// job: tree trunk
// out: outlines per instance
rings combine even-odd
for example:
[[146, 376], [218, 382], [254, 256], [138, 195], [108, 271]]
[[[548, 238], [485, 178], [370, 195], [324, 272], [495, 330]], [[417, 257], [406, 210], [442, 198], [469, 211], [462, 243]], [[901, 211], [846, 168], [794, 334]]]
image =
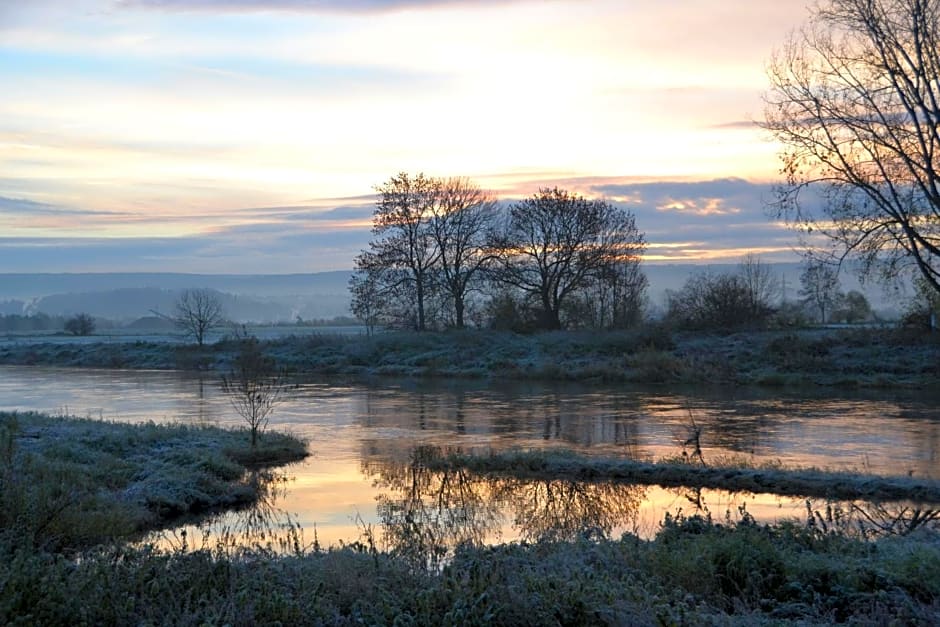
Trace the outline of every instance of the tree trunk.
[[455, 321], [457, 329], [464, 329], [464, 304], [462, 298], [456, 298], [455, 301]]
[[423, 281], [419, 279], [416, 285], [416, 291], [418, 314], [418, 331], [422, 332], [426, 330], [424, 300], [424, 288]]

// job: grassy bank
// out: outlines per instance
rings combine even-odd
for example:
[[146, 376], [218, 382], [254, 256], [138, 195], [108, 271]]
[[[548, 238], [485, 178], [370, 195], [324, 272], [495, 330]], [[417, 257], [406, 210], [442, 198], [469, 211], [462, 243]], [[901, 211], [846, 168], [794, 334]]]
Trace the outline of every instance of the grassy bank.
[[[262, 342], [263, 350], [294, 373], [364, 376], [449, 377], [649, 383], [696, 383], [732, 385], [891, 387], [930, 388], [940, 377], [940, 335], [893, 329], [813, 330], [751, 332], [719, 335], [672, 333], [656, 326], [621, 332], [558, 332], [529, 335], [475, 330], [434, 333], [384, 333], [373, 336], [337, 335], [290, 337]], [[86, 344], [22, 343], [0, 346], [0, 363], [85, 367], [225, 370], [239, 347], [238, 341], [223, 341], [203, 348], [148, 342]]]
[[203, 514], [224, 508], [247, 506], [256, 500], [264, 482], [263, 469], [301, 459], [307, 455], [305, 443], [278, 433], [266, 433], [254, 450], [250, 446], [247, 431], [178, 425], [124, 424], [83, 419], [51, 417], [32, 413], [0, 413], [0, 544], [68, 552], [104, 542], [131, 538], [189, 515]]

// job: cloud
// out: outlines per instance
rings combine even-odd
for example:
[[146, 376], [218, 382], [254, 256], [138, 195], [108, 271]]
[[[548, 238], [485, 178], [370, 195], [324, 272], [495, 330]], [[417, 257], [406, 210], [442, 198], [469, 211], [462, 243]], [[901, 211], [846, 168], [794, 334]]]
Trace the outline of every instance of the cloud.
[[351, 268], [353, 255], [368, 245], [369, 230], [325, 230], [317, 231], [276, 224], [261, 224], [226, 228], [207, 234], [182, 237], [124, 237], [104, 238], [82, 237], [42, 237], [0, 238], [0, 266], [7, 272], [112, 272], [117, 269], [128, 272], [188, 272], [262, 274], [298, 273]]
[[173, 11], [263, 12], [275, 11], [352, 13], [393, 11], [404, 9], [429, 8], [453, 6], [507, 4], [506, 0], [120, 0], [118, 5], [124, 7], [159, 9]]

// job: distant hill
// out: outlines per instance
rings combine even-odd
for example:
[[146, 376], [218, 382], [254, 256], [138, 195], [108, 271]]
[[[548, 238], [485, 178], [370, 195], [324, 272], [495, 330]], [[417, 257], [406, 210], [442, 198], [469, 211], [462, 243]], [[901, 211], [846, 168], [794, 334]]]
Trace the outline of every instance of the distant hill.
[[[128, 322], [158, 312], [169, 316], [181, 291], [190, 288], [209, 288], [219, 292], [229, 317], [237, 321], [271, 322], [331, 318], [349, 314], [348, 281], [352, 271], [334, 271], [320, 273], [272, 275], [234, 275], [159, 273], [116, 273], [0, 274], [0, 314], [43, 312], [52, 315], [67, 315], [84, 312], [100, 317]], [[644, 269], [650, 282], [649, 299], [654, 309], [663, 307], [667, 290], [678, 290], [693, 273], [700, 272], [735, 272], [738, 264], [645, 264]], [[866, 294], [874, 309], [888, 315], [904, 310], [903, 298], [876, 285], [861, 285], [853, 274], [844, 272], [841, 278], [843, 290], [856, 289]], [[797, 300], [801, 267], [797, 263], [768, 264], [784, 283], [786, 299]]]
[[348, 314], [349, 300], [347, 284], [351, 271], [307, 274], [271, 275], [220, 275], [151, 273], [0, 274], [0, 313], [34, 313], [39, 311], [52, 315], [84, 312], [104, 318], [127, 321], [150, 315], [155, 311], [166, 315], [171, 314], [179, 294], [185, 289], [206, 288], [219, 292], [228, 316], [237, 321], [294, 321], [298, 316], [305, 319], [330, 318]]

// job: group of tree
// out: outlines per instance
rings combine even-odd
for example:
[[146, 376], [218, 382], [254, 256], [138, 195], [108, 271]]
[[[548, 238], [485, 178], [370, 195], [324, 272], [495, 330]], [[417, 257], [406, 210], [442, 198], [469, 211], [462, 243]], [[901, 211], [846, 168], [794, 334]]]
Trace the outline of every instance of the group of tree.
[[353, 312], [371, 328], [380, 325], [420, 330], [467, 326], [471, 310], [479, 324], [481, 312], [490, 311], [493, 324], [512, 316], [512, 326], [543, 329], [559, 329], [576, 324], [618, 328], [637, 322], [647, 281], [640, 268], [640, 254], [646, 245], [632, 213], [602, 200], [588, 199], [557, 188], [542, 189], [528, 198], [503, 206], [491, 195], [466, 178], [437, 178], [401, 173], [376, 188], [380, 196], [373, 217], [373, 237], [368, 248], [356, 258], [354, 274], [350, 282]]
[[823, 324], [832, 323], [857, 324], [872, 319], [873, 313], [865, 295], [856, 290], [842, 293], [838, 267], [828, 264], [810, 261], [804, 264], [800, 279], [799, 301], [785, 302], [781, 279], [773, 273], [771, 267], [754, 254], [747, 254], [735, 272], [715, 273], [706, 271], [692, 275], [679, 291], [666, 291], [666, 322], [681, 328], [704, 330], [759, 328], [770, 326], [797, 326], [814, 322]]
[[14, 314], [0, 315], [0, 331], [9, 332], [39, 332], [44, 331], [63, 332], [78, 336], [84, 336], [92, 334], [95, 330], [98, 323], [92, 316], [86, 313], [81, 313], [71, 316], [51, 316], [42, 312], [38, 312], [30, 315]]
[[666, 291], [666, 321], [680, 327], [694, 329], [726, 329], [763, 326], [775, 312], [780, 293], [780, 283], [767, 264], [756, 255], [748, 254], [742, 261], [736, 272], [714, 274], [707, 271], [695, 274], [688, 279], [680, 291]]

